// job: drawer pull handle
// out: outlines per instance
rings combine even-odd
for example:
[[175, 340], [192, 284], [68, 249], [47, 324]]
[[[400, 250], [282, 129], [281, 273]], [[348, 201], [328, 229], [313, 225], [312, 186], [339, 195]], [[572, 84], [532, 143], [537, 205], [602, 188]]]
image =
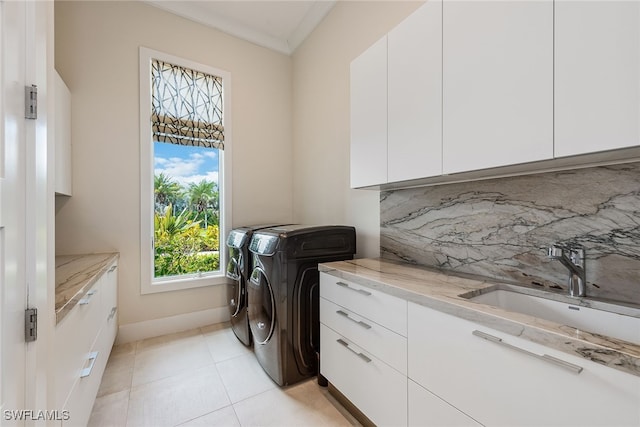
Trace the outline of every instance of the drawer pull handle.
[[356, 351], [349, 347], [349, 343], [341, 339], [337, 339], [336, 341], [340, 344], [344, 346], [345, 348], [353, 353], [363, 360], [367, 363], [370, 363], [372, 360], [368, 357], [362, 353]]
[[112, 308], [107, 320], [110, 321], [115, 315], [117, 311], [117, 307], [114, 307]]
[[107, 273], [110, 273], [114, 271], [117, 267], [117, 265], [113, 265], [108, 271]]
[[79, 305], [84, 305], [89, 304], [90, 301], [92, 296], [96, 294], [98, 292], [97, 289], [91, 289], [93, 290], [89, 290], [85, 296], [81, 299], [78, 302]]
[[577, 365], [570, 363], [547, 354], [541, 355], [505, 342], [500, 338], [475, 329], [472, 334], [476, 336], [495, 343], [505, 347], [553, 364], [578, 374], [582, 372], [583, 368]]
[[348, 289], [366, 296], [370, 296], [371, 294], [371, 292], [365, 291], [367, 290], [351, 288], [347, 283], [341, 282], [336, 282], [337, 285], [344, 287]]
[[90, 353], [89, 358], [90, 363], [89, 366], [83, 369], [80, 375], [80, 379], [86, 377], [90, 375], [95, 364], [98, 355], [98, 351]]
[[336, 313], [340, 315], [345, 317], [355, 323], [366, 329], [370, 329], [371, 327], [372, 326], [362, 321], [359, 321], [354, 319], [349, 316], [349, 314], [341, 310], [337, 310]]

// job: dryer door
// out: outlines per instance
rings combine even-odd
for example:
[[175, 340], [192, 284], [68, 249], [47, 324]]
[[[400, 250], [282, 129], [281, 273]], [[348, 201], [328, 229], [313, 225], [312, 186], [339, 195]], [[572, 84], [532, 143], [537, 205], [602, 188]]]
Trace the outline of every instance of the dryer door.
[[255, 267], [250, 278], [248, 286], [248, 313], [250, 328], [256, 343], [261, 344], [266, 343], [271, 337], [275, 328], [275, 301], [272, 289], [264, 270], [260, 267]]

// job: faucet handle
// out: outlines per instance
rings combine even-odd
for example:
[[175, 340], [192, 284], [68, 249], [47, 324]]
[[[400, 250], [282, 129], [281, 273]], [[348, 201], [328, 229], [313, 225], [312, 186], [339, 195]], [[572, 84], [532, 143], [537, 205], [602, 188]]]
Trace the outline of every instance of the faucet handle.
[[557, 259], [562, 257], [564, 252], [563, 248], [554, 244], [548, 248], [548, 252], [547, 254], [549, 258], [553, 259]]
[[570, 259], [574, 264], [575, 265], [580, 266], [584, 265], [585, 252], [583, 248], [581, 247], [575, 247], [570, 249]]

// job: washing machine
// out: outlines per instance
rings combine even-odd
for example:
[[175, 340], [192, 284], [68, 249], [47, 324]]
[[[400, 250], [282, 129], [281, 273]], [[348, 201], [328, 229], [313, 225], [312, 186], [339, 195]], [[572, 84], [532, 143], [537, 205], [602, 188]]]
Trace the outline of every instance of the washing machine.
[[246, 283], [251, 272], [251, 254], [248, 249], [251, 238], [254, 232], [261, 229], [277, 226], [281, 224], [264, 224], [239, 227], [231, 230], [227, 239], [228, 255], [229, 260], [227, 264], [226, 276], [232, 280], [232, 284], [229, 296], [229, 300], [230, 320], [232, 329], [238, 339], [247, 346], [251, 345], [251, 334], [248, 321], [247, 312]]
[[253, 338], [255, 355], [265, 372], [280, 386], [289, 385], [317, 374], [319, 347], [319, 280], [318, 263], [352, 259], [356, 249], [355, 227], [346, 226], [315, 226], [291, 225], [255, 231], [248, 247], [253, 255], [252, 271], [247, 287], [249, 325]]

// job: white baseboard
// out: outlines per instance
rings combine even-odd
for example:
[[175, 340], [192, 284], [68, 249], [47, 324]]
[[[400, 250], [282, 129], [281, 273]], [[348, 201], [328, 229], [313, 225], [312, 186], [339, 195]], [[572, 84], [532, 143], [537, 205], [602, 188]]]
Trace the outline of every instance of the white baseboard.
[[229, 320], [230, 316], [228, 307], [225, 306], [216, 308], [151, 320], [127, 324], [119, 326], [115, 344], [121, 344], [159, 336], [184, 331], [217, 323], [221, 323]]

